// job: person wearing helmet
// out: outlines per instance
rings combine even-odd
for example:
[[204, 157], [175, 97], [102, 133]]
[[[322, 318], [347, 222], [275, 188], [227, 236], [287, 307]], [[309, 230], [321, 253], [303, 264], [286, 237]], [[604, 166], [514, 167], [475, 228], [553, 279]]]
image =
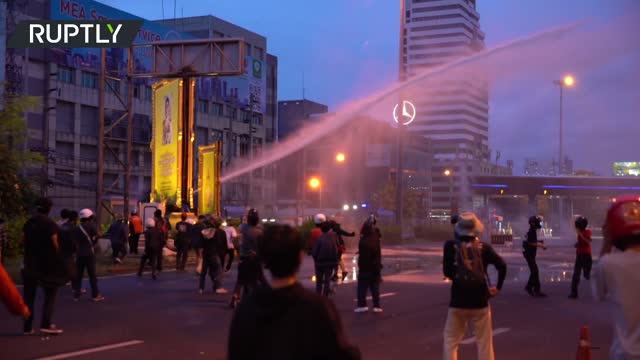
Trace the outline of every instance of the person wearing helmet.
[[581, 272], [583, 272], [585, 279], [589, 281], [592, 264], [592, 251], [591, 246], [592, 238], [591, 240], [592, 233], [590, 229], [587, 229], [588, 223], [588, 219], [582, 216], [578, 216], [575, 221], [575, 227], [577, 235], [576, 250], [576, 257], [572, 279], [571, 288], [571, 292], [569, 296], [570, 299], [578, 299], [578, 287], [580, 280]]
[[181, 215], [181, 221], [176, 224], [176, 237], [175, 241], [176, 245], [176, 271], [185, 271], [186, 263], [188, 259], [188, 253], [191, 243], [191, 237], [192, 233], [191, 231], [192, 225], [187, 220], [187, 213], [183, 212]]
[[325, 214], [319, 213], [314, 216], [314, 222], [315, 226], [312, 230], [310, 235], [309, 246], [309, 250], [310, 252], [314, 245], [316, 240], [322, 235], [322, 231], [321, 229], [322, 225], [327, 221]]
[[131, 213], [129, 220], [129, 240], [128, 238], [129, 246], [129, 253], [138, 255], [138, 249], [139, 239], [144, 230], [142, 220], [135, 209]]
[[72, 285], [74, 292], [74, 301], [80, 300], [82, 279], [86, 268], [89, 278], [90, 284], [92, 291], [92, 301], [97, 302], [105, 299], [99, 292], [96, 271], [96, 261], [95, 248], [99, 237], [96, 227], [94, 213], [89, 209], [86, 208], [79, 211], [80, 225], [74, 228], [72, 235], [77, 251], [76, 266], [76, 278]]
[[34, 333], [32, 326], [37, 287], [42, 287], [44, 294], [44, 301], [42, 309], [42, 317], [40, 331], [46, 334], [60, 334], [64, 331], [52, 324], [52, 316], [59, 287], [63, 286], [66, 281], [66, 273], [60, 250], [58, 239], [58, 225], [48, 217], [51, 210], [52, 204], [51, 199], [43, 197], [36, 200], [36, 214], [27, 221], [23, 227], [24, 243], [24, 253], [22, 275], [24, 300], [31, 315], [24, 320], [23, 329], [25, 335], [30, 335]]
[[595, 298], [599, 301], [607, 301], [612, 311], [614, 326], [614, 337], [610, 350], [610, 359], [618, 360], [627, 359], [640, 359], [640, 308], [637, 303], [640, 298], [640, 257], [640, 197], [636, 195], [619, 198], [608, 210], [603, 228], [604, 241], [600, 256], [594, 267], [592, 287]]
[[145, 226], [146, 228], [144, 233], [145, 239], [145, 245], [144, 252], [140, 260], [140, 266], [137, 274], [140, 278], [144, 269], [145, 263], [150, 262], [150, 264], [152, 275], [152, 279], [155, 280], [157, 272], [157, 265], [158, 253], [161, 253], [164, 245], [163, 235], [161, 229], [157, 227], [156, 221], [152, 217], [145, 220]]
[[247, 223], [241, 225], [240, 230], [241, 236], [241, 240], [239, 252], [240, 262], [238, 266], [238, 274], [236, 284], [230, 304], [232, 308], [236, 307], [242, 297], [246, 296], [256, 288], [261, 283], [265, 282], [261, 264], [258, 252], [258, 243], [263, 235], [263, 229], [260, 225], [260, 218], [257, 210], [252, 208], [247, 212]]
[[546, 297], [545, 293], [541, 292], [539, 274], [539, 270], [536, 262], [537, 250], [539, 247], [545, 249], [544, 241], [538, 240], [537, 231], [542, 228], [542, 216], [531, 216], [529, 219], [529, 229], [523, 242], [523, 254], [529, 268], [530, 274], [525, 290], [531, 297]]

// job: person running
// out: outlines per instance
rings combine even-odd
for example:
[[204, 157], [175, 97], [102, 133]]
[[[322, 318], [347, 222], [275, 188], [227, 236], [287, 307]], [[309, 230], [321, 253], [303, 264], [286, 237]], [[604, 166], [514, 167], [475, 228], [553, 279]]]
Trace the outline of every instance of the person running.
[[145, 222], [146, 229], [144, 233], [145, 239], [145, 245], [144, 252], [140, 260], [140, 266], [137, 275], [141, 277], [145, 266], [149, 261], [153, 280], [155, 280], [157, 276], [157, 266], [156, 262], [159, 257], [157, 253], [161, 253], [164, 245], [164, 240], [162, 232], [155, 222], [154, 218], [148, 218]]
[[614, 329], [614, 335], [609, 354], [612, 360], [640, 359], [640, 308], [637, 303], [640, 298], [640, 274], [638, 270], [640, 266], [640, 198], [636, 195], [621, 197], [608, 209], [603, 227], [604, 240], [599, 260], [595, 263], [592, 286], [594, 297], [599, 301], [606, 301], [612, 313]]
[[[492, 317], [488, 299], [496, 296], [502, 288], [506, 275], [507, 268], [504, 261], [489, 244], [480, 241], [478, 237], [483, 231], [484, 227], [473, 212], [465, 212], [460, 214], [454, 230], [456, 239], [445, 242], [443, 260], [443, 274], [452, 281], [450, 302], [444, 331], [443, 360], [457, 360], [458, 347], [465, 334], [468, 322], [472, 324], [477, 345], [478, 359], [483, 360], [491, 360], [495, 359], [492, 336]], [[498, 270], [498, 280], [495, 288], [488, 282], [487, 265], [492, 265]]]
[[207, 274], [208, 274], [213, 284], [213, 292], [216, 294], [225, 294], [227, 293], [226, 289], [222, 288], [220, 282], [220, 276], [222, 267], [219, 261], [220, 248], [226, 248], [226, 233], [220, 228], [221, 222], [218, 218], [212, 217], [206, 222], [206, 228], [202, 230], [203, 240], [203, 249], [202, 254], [203, 262], [202, 269], [199, 280], [199, 295], [204, 293], [205, 282]]
[[341, 280], [345, 281], [349, 273], [346, 268], [344, 261], [342, 258], [343, 255], [346, 251], [346, 245], [343, 236], [350, 237], [355, 237], [355, 232], [350, 233], [342, 229], [340, 223], [337, 221], [341, 221], [342, 216], [340, 213], [336, 213], [330, 221], [333, 231], [337, 233], [338, 239], [338, 247], [339, 253], [338, 264], [334, 270], [334, 274], [332, 278], [333, 282], [338, 280], [338, 268], [341, 272]]
[[260, 241], [260, 254], [271, 276], [270, 287], [261, 287], [246, 298], [236, 310], [231, 323], [228, 340], [228, 360], [258, 359], [331, 359], [354, 360], [361, 358], [359, 349], [349, 344], [345, 336], [340, 315], [332, 302], [305, 289], [296, 279], [304, 254], [302, 238], [296, 230], [286, 225], [273, 225], [266, 228], [264, 235], [264, 241]]
[[186, 221], [187, 217], [186, 211], [181, 214], [181, 221], [176, 224], [176, 270], [181, 271], [185, 271], [186, 263], [188, 259], [188, 252], [191, 245], [191, 237], [192, 233], [191, 229], [193, 225]]
[[360, 240], [358, 248], [358, 267], [359, 272], [357, 290], [357, 307], [354, 311], [358, 313], [369, 311], [366, 302], [366, 295], [369, 289], [371, 293], [373, 302], [373, 312], [380, 313], [383, 311], [380, 305], [380, 292], [379, 287], [382, 279], [381, 274], [382, 265], [381, 258], [381, 234], [376, 225], [377, 221], [373, 213], [365, 222], [362, 227], [360, 234]]
[[122, 264], [122, 259], [126, 254], [125, 244], [128, 237], [126, 224], [124, 223], [123, 216], [119, 213], [115, 215], [115, 220], [109, 228], [105, 236], [111, 238], [112, 258], [112, 264]]
[[578, 299], [578, 288], [582, 271], [586, 280], [590, 279], [592, 264], [592, 251], [591, 246], [592, 238], [591, 240], [592, 233], [590, 229], [587, 229], [588, 223], [588, 218], [580, 216], [575, 219], [575, 226], [577, 235], [576, 250], [576, 257], [572, 279], [571, 290], [569, 297], [571, 299]]
[[[230, 219], [226, 219], [222, 224], [223, 229], [226, 233], [227, 247], [225, 256], [228, 256], [228, 262], [225, 269], [225, 272], [229, 272], [233, 263], [235, 255], [235, 242], [237, 241], [238, 235], [236, 230], [229, 222]], [[225, 266], [224, 265], [224, 256], [221, 260], [221, 265]]]
[[333, 231], [330, 223], [324, 222], [321, 227], [322, 234], [315, 242], [311, 254], [314, 260], [316, 279], [316, 293], [328, 296], [331, 291], [330, 284], [332, 275], [334, 270], [337, 265], [339, 252], [338, 247], [338, 235]]
[[40, 329], [42, 333], [55, 335], [63, 333], [62, 328], [57, 328], [52, 322], [53, 315], [58, 288], [64, 285], [66, 281], [66, 270], [63, 263], [58, 240], [58, 225], [48, 217], [53, 203], [49, 198], [44, 197], [36, 200], [36, 214], [27, 221], [23, 227], [24, 243], [24, 251], [22, 275], [23, 283], [23, 297], [31, 315], [24, 320], [23, 329], [25, 335], [35, 334], [32, 327], [34, 312], [34, 307], [37, 288], [41, 287], [44, 292], [44, 301], [42, 309], [42, 317]]
[[144, 230], [142, 220], [138, 215], [136, 210], [134, 209], [131, 213], [129, 220], [129, 253], [138, 255], [138, 249], [139, 239]]
[[525, 241], [523, 241], [523, 247], [524, 249], [523, 254], [529, 268], [530, 274], [525, 290], [531, 297], [546, 297], [547, 295], [541, 291], [541, 286], [539, 276], [539, 270], [536, 262], [537, 250], [539, 248], [546, 250], [544, 243], [541, 239], [539, 242], [537, 235], [537, 231], [542, 228], [542, 220], [541, 216], [533, 216], [529, 218], [529, 229], [526, 235]]
[[105, 299], [99, 292], [96, 271], [96, 260], [95, 249], [98, 239], [98, 234], [95, 223], [95, 218], [93, 212], [89, 209], [84, 208], [79, 213], [80, 221], [80, 225], [74, 228], [72, 235], [77, 250], [76, 267], [76, 277], [72, 286], [74, 290], [74, 301], [80, 300], [82, 279], [86, 268], [92, 292], [92, 301], [97, 302]]
[[237, 279], [230, 305], [234, 309], [242, 298], [250, 294], [258, 285], [265, 282], [261, 264], [258, 252], [258, 244], [263, 234], [262, 226], [259, 225], [260, 220], [259, 215], [257, 210], [252, 208], [247, 212], [247, 222], [241, 226], [240, 231], [241, 235], [240, 254], [240, 262], [238, 266], [238, 272]]

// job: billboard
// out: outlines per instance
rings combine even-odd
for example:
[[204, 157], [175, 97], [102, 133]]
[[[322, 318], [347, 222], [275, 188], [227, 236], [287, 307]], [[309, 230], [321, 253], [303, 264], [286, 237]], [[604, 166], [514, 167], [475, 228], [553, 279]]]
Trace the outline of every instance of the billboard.
[[220, 184], [219, 180], [220, 170], [220, 157], [221, 153], [220, 148], [220, 141], [215, 144], [210, 146], [202, 146], [198, 147], [199, 153], [198, 200], [198, 214], [220, 214]]
[[153, 87], [153, 116], [152, 125], [153, 129], [152, 144], [152, 201], [158, 202], [166, 200], [171, 203], [176, 203], [180, 187], [181, 166], [180, 161], [181, 157], [180, 118], [182, 101], [181, 97], [182, 79], [158, 82]]
[[[144, 20], [133, 43], [147, 43], [168, 40], [193, 39], [191, 35], [179, 32], [169, 27], [151, 22], [136, 16], [92, 0], [51, 0], [51, 20]], [[64, 49], [55, 49], [52, 61], [68, 66], [76, 67], [98, 71], [100, 64], [100, 48], [82, 48]], [[122, 74], [126, 73], [127, 61], [126, 49], [111, 48], [106, 50], [107, 64], [107, 69], [113, 73]], [[135, 67], [139, 69], [150, 69], [152, 62], [150, 49], [137, 49]]]
[[216, 101], [221, 101], [234, 103], [240, 108], [249, 109], [251, 105], [255, 113], [266, 113], [266, 73], [267, 71], [265, 62], [251, 56], [245, 56], [244, 63], [244, 74], [240, 76], [226, 77], [202, 78], [198, 80], [198, 97], [203, 100]]
[[613, 166], [614, 170], [614, 176], [640, 176], [640, 162], [614, 162]]

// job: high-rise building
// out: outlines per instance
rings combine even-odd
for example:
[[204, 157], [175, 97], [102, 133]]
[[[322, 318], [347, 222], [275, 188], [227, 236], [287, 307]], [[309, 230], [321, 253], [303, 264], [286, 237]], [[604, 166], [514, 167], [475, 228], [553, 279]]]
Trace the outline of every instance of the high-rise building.
[[[449, 192], [452, 187], [457, 207], [470, 207], [472, 203], [469, 188], [472, 176], [485, 164], [489, 167], [490, 154], [488, 140], [488, 86], [482, 74], [473, 73], [449, 79], [443, 78], [432, 84], [411, 99], [416, 108], [416, 117], [408, 129], [429, 139], [434, 153], [433, 178], [433, 209], [449, 210], [452, 206]], [[475, 0], [404, 0], [404, 10], [401, 31], [402, 44], [400, 65], [401, 80], [407, 79], [426, 70], [451, 62], [479, 51], [484, 47], [484, 34], [481, 30]], [[453, 181], [443, 174], [448, 169]]]

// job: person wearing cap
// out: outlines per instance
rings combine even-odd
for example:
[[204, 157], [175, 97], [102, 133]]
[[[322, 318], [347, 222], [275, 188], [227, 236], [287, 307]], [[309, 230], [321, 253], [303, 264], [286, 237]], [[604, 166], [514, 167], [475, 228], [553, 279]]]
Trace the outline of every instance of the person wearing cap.
[[58, 237], [58, 225], [48, 217], [53, 203], [49, 198], [43, 197], [36, 200], [36, 214], [27, 221], [23, 227], [24, 241], [24, 251], [22, 275], [24, 300], [31, 315], [24, 320], [23, 329], [25, 335], [29, 335], [34, 333], [32, 326], [34, 314], [34, 308], [37, 288], [41, 287], [44, 292], [44, 301], [42, 309], [42, 317], [40, 329], [42, 333], [55, 335], [64, 332], [61, 328], [56, 327], [52, 322], [52, 317], [54, 310], [58, 289], [66, 283], [66, 269], [61, 255]]
[[136, 210], [134, 209], [131, 213], [129, 220], [129, 240], [128, 238], [129, 246], [129, 253], [138, 255], [138, 249], [139, 239], [144, 230], [142, 220], [138, 215]]
[[181, 217], [181, 221], [176, 224], [176, 237], [175, 241], [176, 247], [176, 271], [185, 271], [186, 263], [188, 259], [188, 252], [191, 245], [191, 237], [192, 233], [191, 231], [192, 225], [187, 220], [187, 213], [182, 211]]
[[125, 243], [128, 237], [126, 224], [124, 223], [122, 214], [117, 213], [115, 216], [115, 220], [109, 228], [105, 236], [110, 238], [111, 242], [112, 252], [112, 260], [113, 264], [122, 264], [121, 255], [123, 258], [126, 254]]
[[[475, 214], [470, 212], [460, 214], [454, 230], [456, 239], [445, 242], [443, 260], [443, 272], [446, 277], [452, 280], [450, 302], [444, 331], [443, 356], [445, 360], [457, 360], [458, 347], [465, 334], [468, 322], [472, 324], [477, 345], [478, 358], [484, 360], [491, 360], [495, 359], [492, 336], [492, 317], [488, 299], [496, 296], [502, 288], [506, 275], [506, 265], [504, 261], [489, 244], [480, 241], [478, 237], [483, 231], [484, 227]], [[487, 272], [488, 265], [492, 265], [498, 270], [498, 279], [495, 287], [491, 286]]]
[[640, 197], [636, 195], [619, 198], [608, 210], [603, 228], [604, 240], [599, 260], [595, 264], [592, 280], [593, 294], [597, 301], [607, 301], [613, 318], [614, 330], [614, 337], [610, 349], [610, 359], [616, 360], [631, 359], [640, 359], [640, 307], [637, 303], [640, 299], [640, 258]]
[[98, 239], [98, 232], [96, 228], [94, 213], [89, 209], [86, 208], [79, 211], [80, 225], [74, 228], [71, 235], [77, 249], [76, 268], [76, 277], [72, 285], [74, 292], [74, 300], [79, 301], [81, 294], [81, 287], [85, 269], [87, 271], [92, 292], [92, 301], [97, 302], [105, 299], [99, 292], [96, 270], [96, 260], [95, 249]]
[[164, 245], [163, 234], [153, 218], [148, 218], [145, 222], [145, 226], [146, 228], [144, 233], [145, 239], [145, 247], [143, 255], [141, 256], [139, 269], [137, 275], [142, 276], [145, 264], [149, 261], [152, 274], [152, 279], [156, 280], [157, 266], [156, 262], [158, 258], [158, 253], [161, 253]]

